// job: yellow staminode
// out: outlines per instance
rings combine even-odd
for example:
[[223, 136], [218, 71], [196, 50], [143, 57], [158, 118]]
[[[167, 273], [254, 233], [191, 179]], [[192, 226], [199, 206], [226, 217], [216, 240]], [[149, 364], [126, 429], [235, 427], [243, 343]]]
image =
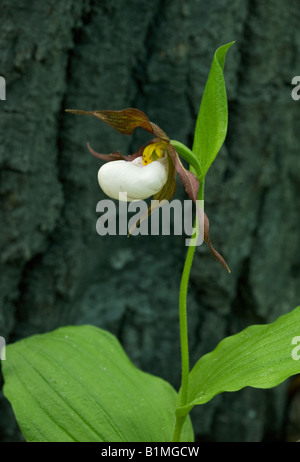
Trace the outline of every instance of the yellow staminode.
[[158, 159], [156, 158], [162, 158], [167, 148], [167, 144], [164, 140], [159, 142], [151, 143], [145, 147], [142, 157], [143, 157], [143, 164], [144, 166], [149, 164], [153, 161]]

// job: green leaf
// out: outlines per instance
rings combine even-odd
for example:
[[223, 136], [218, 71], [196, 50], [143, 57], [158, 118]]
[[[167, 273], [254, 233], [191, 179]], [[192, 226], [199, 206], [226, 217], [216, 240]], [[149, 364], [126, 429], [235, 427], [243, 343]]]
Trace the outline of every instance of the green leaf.
[[[127, 357], [116, 338], [104, 330], [89, 325], [73, 327], [63, 327], [49, 333], [33, 336], [7, 346], [6, 351], [6, 361], [2, 362], [4, 378], [4, 394], [11, 403], [21, 429], [28, 442], [171, 442], [175, 419], [175, 411], [177, 395], [171, 385], [159, 378], [143, 372], [136, 368]], [[193, 432], [190, 419], [184, 428], [183, 441], [193, 441]]]
[[275, 322], [264, 325], [254, 325], [249, 327], [237, 334], [226, 338], [218, 345], [214, 351], [200, 358], [191, 371], [189, 379], [188, 404], [185, 408], [178, 409], [178, 414], [184, 414], [197, 404], [203, 404], [209, 401], [216, 395], [222, 392], [231, 392], [239, 390], [247, 386], [266, 389], [276, 386], [292, 375], [300, 373], [300, 306], [289, 313], [278, 318]]
[[192, 150], [198, 159], [200, 164], [203, 177], [205, 177], [208, 170], [218, 153], [226, 137], [228, 120], [228, 113], [226, 87], [223, 72], [226, 53], [234, 42], [231, 42], [217, 49], [214, 55], [210, 71], [203, 95], [196, 124], [193, 147]]

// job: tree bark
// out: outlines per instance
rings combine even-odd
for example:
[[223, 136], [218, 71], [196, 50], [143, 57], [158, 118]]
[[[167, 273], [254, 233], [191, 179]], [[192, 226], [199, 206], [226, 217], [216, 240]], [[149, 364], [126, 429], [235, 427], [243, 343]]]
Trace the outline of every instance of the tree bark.
[[[2, 0], [0, 7], [0, 73], [6, 80], [6, 101], [0, 101], [1, 126], [0, 163], [1, 172], [0, 295], [0, 334], [9, 342], [37, 333], [46, 332], [62, 325], [90, 323], [107, 329], [116, 334], [136, 366], [169, 380], [177, 389], [180, 382], [180, 360], [178, 322], [178, 290], [185, 252], [184, 237], [172, 236], [124, 237], [98, 236], [95, 229], [97, 218], [96, 203], [105, 197], [97, 185], [97, 170], [102, 163], [90, 155], [86, 147], [87, 140], [96, 151], [132, 153], [146, 140], [144, 133], [138, 132], [132, 137], [124, 137], [95, 119], [67, 114], [64, 109], [107, 109], [140, 108], [171, 137], [191, 146], [194, 126], [213, 54], [216, 48], [233, 40], [237, 41], [226, 57], [225, 72], [229, 103], [229, 123], [227, 139], [206, 180], [205, 208], [210, 221], [211, 240], [224, 256], [232, 271], [230, 277], [211, 256], [208, 247], [201, 246], [196, 255], [189, 292], [190, 349], [193, 362], [216, 346], [223, 337], [237, 332], [250, 324], [270, 322], [299, 304], [300, 249], [299, 230], [300, 211], [299, 104], [291, 98], [291, 80], [298, 72], [300, 9], [296, 0], [261, 2], [257, 0], [246, 1], [118, 0], [43, 0]], [[197, 441], [252, 441], [275, 440], [283, 437], [288, 398], [286, 383], [271, 391], [246, 389], [234, 394], [223, 394], [191, 412]], [[0, 430], [2, 441], [18, 441], [22, 438], [8, 401], [1, 399]], [[177, 197], [186, 198], [182, 186], [178, 185]]]

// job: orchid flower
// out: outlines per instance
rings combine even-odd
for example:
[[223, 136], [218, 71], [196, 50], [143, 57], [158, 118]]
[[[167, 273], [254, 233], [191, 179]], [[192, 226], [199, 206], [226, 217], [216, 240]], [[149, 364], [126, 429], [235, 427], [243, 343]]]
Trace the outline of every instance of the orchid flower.
[[[145, 199], [152, 196], [154, 200], [149, 207], [148, 215], [163, 201], [168, 201], [174, 196], [176, 189], [176, 171], [183, 184], [186, 192], [197, 206], [199, 183], [197, 176], [182, 165], [179, 155], [172, 144], [170, 139], [162, 129], [150, 121], [146, 114], [137, 108], [129, 108], [120, 111], [104, 110], [89, 111], [79, 110], [66, 110], [70, 113], [94, 116], [109, 125], [122, 134], [127, 135], [132, 135], [135, 129], [139, 127], [154, 135], [154, 138], [145, 145], [140, 147], [134, 154], [124, 156], [118, 151], [108, 154], [100, 154], [94, 151], [88, 143], [88, 149], [95, 156], [109, 163], [100, 167], [98, 174], [98, 182], [103, 191], [110, 197], [115, 199], [132, 201]], [[221, 255], [215, 250], [210, 241], [209, 234], [209, 221], [204, 211], [204, 240], [209, 247], [214, 257], [229, 271], [227, 264]]]
[[[159, 193], [168, 180], [168, 167], [166, 149], [162, 142], [158, 142], [149, 145], [145, 148], [142, 156], [137, 157], [130, 162], [123, 160], [118, 160], [106, 163], [99, 169], [98, 176], [98, 181], [101, 188], [109, 197], [116, 199], [129, 201], [142, 200]], [[153, 160], [154, 156], [157, 156], [157, 160]]]

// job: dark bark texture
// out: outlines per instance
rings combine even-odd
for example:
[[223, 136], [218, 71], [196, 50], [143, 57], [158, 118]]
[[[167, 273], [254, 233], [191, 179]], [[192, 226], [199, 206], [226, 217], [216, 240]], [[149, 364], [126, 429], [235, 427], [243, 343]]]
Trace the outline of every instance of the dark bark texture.
[[[221, 339], [251, 324], [269, 322], [300, 304], [299, 230], [300, 214], [300, 103], [291, 98], [291, 78], [299, 73], [300, 37], [300, 9], [298, 0], [279, 1], [237, 0], [222, 1], [184, 0], [0, 0], [0, 74], [5, 77], [7, 85], [6, 101], [0, 101], [1, 140], [0, 147], [0, 258], [0, 334], [9, 342], [37, 333], [49, 331], [63, 325], [91, 323], [109, 330], [118, 337], [133, 362], [142, 369], [162, 377], [178, 388], [180, 381], [180, 360], [178, 314], [179, 283], [186, 250], [183, 236], [100, 237], [96, 232], [96, 203], [105, 197], [97, 183], [97, 172], [101, 162], [88, 153], [86, 141], [98, 152], [134, 152], [148, 137], [140, 130], [133, 137], [123, 136], [92, 117], [76, 116], [63, 112], [67, 108], [88, 110], [139, 107], [171, 137], [191, 146], [195, 121], [214, 51], [223, 44], [236, 40], [226, 59], [225, 72], [229, 103], [229, 126], [226, 141], [206, 180], [206, 211], [209, 218], [212, 243], [224, 256], [232, 271], [230, 276], [212, 257], [206, 245], [197, 250], [192, 272], [188, 298], [191, 362], [214, 348]], [[290, 401], [287, 382], [272, 390], [245, 389], [233, 394], [223, 394], [191, 412], [197, 441], [259, 441], [284, 439]], [[2, 441], [23, 441], [9, 403], [1, 396], [0, 431]], [[186, 198], [183, 187], [178, 183], [177, 198]]]

